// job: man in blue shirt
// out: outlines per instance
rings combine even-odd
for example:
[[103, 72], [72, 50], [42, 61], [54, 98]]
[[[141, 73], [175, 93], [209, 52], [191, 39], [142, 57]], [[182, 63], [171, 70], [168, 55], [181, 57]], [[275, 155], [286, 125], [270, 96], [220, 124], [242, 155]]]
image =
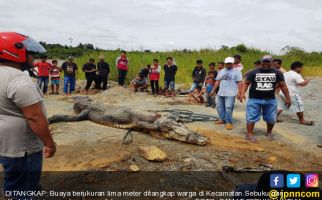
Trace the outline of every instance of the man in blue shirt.
[[215, 124], [226, 124], [226, 130], [232, 130], [233, 126], [232, 117], [234, 108], [235, 98], [238, 92], [238, 88], [240, 90], [242, 86], [242, 75], [241, 71], [236, 69], [233, 67], [234, 59], [233, 57], [227, 57], [225, 60], [225, 64], [226, 68], [219, 71], [219, 73], [216, 79], [215, 85], [212, 91], [213, 95], [219, 86], [220, 89], [217, 94], [217, 110], [220, 120], [215, 122]]

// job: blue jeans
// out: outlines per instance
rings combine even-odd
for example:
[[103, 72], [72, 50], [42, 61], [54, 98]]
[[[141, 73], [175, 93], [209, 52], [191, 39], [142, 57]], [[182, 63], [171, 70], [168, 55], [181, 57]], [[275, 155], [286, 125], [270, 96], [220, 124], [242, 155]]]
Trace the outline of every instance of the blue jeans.
[[166, 81], [165, 79], [164, 84], [164, 89], [169, 90], [169, 87], [171, 91], [174, 91], [175, 89], [175, 81]]
[[227, 123], [233, 124], [232, 123], [232, 118], [234, 107], [235, 100], [235, 96], [221, 96], [217, 95], [217, 110], [219, 117], [219, 119]]
[[[67, 76], [65, 76], [64, 79], [64, 92], [65, 94], [69, 93], [73, 93], [71, 92], [75, 91], [75, 87], [76, 81], [75, 77]], [[68, 87], [69, 84], [69, 89]]]
[[203, 85], [203, 83], [193, 83], [190, 89], [190, 92], [193, 92], [198, 86], [202, 87]]
[[40, 176], [41, 178], [42, 165], [43, 155], [41, 150], [39, 152], [31, 154], [27, 154], [23, 157], [16, 158], [0, 157], [0, 163], [3, 167], [4, 171], [4, 187], [5, 195], [8, 196], [24, 199], [27, 196], [13, 196], [13, 193], [10, 191], [36, 191], [40, 189], [39, 186]]
[[277, 116], [277, 103], [276, 99], [254, 99], [250, 98], [247, 103], [246, 114], [247, 123], [255, 123], [259, 121], [262, 114], [263, 114], [263, 117], [264, 121], [270, 124], [275, 124]]
[[42, 86], [43, 84], [43, 94], [47, 93], [48, 87], [49, 77], [47, 77], [39, 76], [37, 80], [37, 84], [41, 90]]
[[210, 93], [206, 93], [207, 104], [208, 106], [212, 106], [215, 107], [216, 105], [216, 101], [214, 97], [212, 96], [207, 95]]

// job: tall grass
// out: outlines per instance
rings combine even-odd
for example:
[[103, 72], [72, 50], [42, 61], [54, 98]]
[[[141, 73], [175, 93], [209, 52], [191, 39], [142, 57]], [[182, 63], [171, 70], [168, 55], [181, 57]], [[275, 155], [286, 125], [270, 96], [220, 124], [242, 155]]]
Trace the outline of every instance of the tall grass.
[[[178, 67], [178, 71], [176, 77], [176, 83], [190, 83], [191, 81], [192, 71], [195, 66], [195, 63], [197, 59], [203, 60], [204, 66], [208, 70], [208, 64], [212, 62], [217, 62], [223, 61], [225, 57], [232, 56], [239, 53], [242, 57], [242, 62], [245, 67], [244, 72], [254, 67], [254, 62], [269, 52], [262, 51], [255, 49], [248, 49], [242, 53], [233, 47], [229, 49], [213, 50], [206, 49], [198, 51], [181, 51], [159, 52], [143, 52], [133, 51], [127, 53], [129, 60], [129, 69], [127, 77], [127, 82], [133, 79], [138, 73], [142, 67], [148, 64], [151, 64], [153, 59], [157, 58], [162, 68], [165, 63], [166, 57], [170, 56], [173, 57]], [[304, 75], [315, 76], [322, 76], [321, 70], [322, 68], [316, 66], [322, 66], [322, 53], [308, 53], [300, 51], [291, 51], [283, 55], [274, 55], [274, 57], [282, 59], [284, 68], [288, 69], [292, 62], [296, 61], [300, 61], [304, 63], [307, 69], [304, 71]], [[95, 52], [86, 54], [83, 56], [76, 59], [76, 62], [80, 68], [90, 58], [98, 59], [99, 55], [105, 55], [105, 60], [109, 63], [111, 70], [110, 79], [117, 80], [117, 69], [115, 65], [115, 60], [119, 55], [119, 51], [102, 51], [100, 52]], [[84, 73], [79, 70], [79, 77], [84, 80]], [[162, 69], [161, 76], [161, 85], [163, 82], [164, 73]]]

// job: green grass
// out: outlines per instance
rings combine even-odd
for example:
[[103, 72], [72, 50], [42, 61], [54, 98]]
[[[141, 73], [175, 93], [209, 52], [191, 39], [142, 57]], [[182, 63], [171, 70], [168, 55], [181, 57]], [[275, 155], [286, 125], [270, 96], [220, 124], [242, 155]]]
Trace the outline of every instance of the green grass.
[[[127, 83], [134, 78], [142, 67], [148, 64], [151, 64], [154, 58], [158, 59], [161, 66], [165, 64], [166, 57], [170, 56], [173, 57], [178, 67], [178, 72], [176, 76], [176, 83], [191, 83], [191, 74], [197, 59], [202, 59], [207, 70], [210, 62], [217, 62], [223, 61], [225, 57], [234, 55], [239, 53], [242, 57], [242, 63], [245, 65], [244, 72], [253, 67], [253, 63], [264, 55], [269, 53], [255, 49], [248, 48], [242, 50], [243, 52], [238, 51], [239, 48], [233, 47], [228, 49], [214, 50], [186, 51], [156, 52], [144, 52], [132, 51], [127, 54], [130, 60], [129, 71], [127, 77]], [[298, 49], [293, 49], [282, 55], [273, 55], [274, 57], [283, 59], [283, 65], [287, 70], [293, 61], [300, 61], [304, 63], [306, 67], [304, 74], [306, 76], [322, 76], [322, 53], [308, 53]], [[103, 51], [99, 52], [94, 52], [88, 53], [76, 59], [76, 62], [80, 68], [89, 58], [93, 58], [97, 60], [100, 54], [105, 56], [105, 60], [110, 64], [111, 72], [110, 78], [113, 80], [117, 80], [117, 70], [115, 64], [115, 60], [119, 55], [119, 51]], [[79, 75], [80, 79], [84, 79], [84, 73], [79, 70]], [[161, 85], [163, 82], [163, 71], [162, 69], [161, 78]]]

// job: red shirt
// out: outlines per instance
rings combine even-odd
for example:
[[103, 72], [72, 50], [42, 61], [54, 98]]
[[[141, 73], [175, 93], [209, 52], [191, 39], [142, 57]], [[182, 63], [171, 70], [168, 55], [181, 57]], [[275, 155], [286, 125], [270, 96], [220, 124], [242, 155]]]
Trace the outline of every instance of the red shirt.
[[150, 80], [153, 80], [158, 81], [160, 79], [160, 75], [161, 67], [157, 65], [153, 65], [152, 67], [151, 65], [150, 74]]
[[60, 80], [60, 75], [61, 69], [60, 68], [56, 66], [57, 67], [52, 67], [50, 68], [50, 72], [51, 80]]
[[127, 71], [128, 69], [128, 61], [127, 57], [118, 57], [116, 62], [117, 64], [118, 69], [125, 70]]
[[49, 69], [53, 66], [50, 63], [46, 62], [37, 62], [39, 63], [35, 63], [34, 66], [37, 67], [38, 67], [38, 76], [47, 77], [49, 77]]

